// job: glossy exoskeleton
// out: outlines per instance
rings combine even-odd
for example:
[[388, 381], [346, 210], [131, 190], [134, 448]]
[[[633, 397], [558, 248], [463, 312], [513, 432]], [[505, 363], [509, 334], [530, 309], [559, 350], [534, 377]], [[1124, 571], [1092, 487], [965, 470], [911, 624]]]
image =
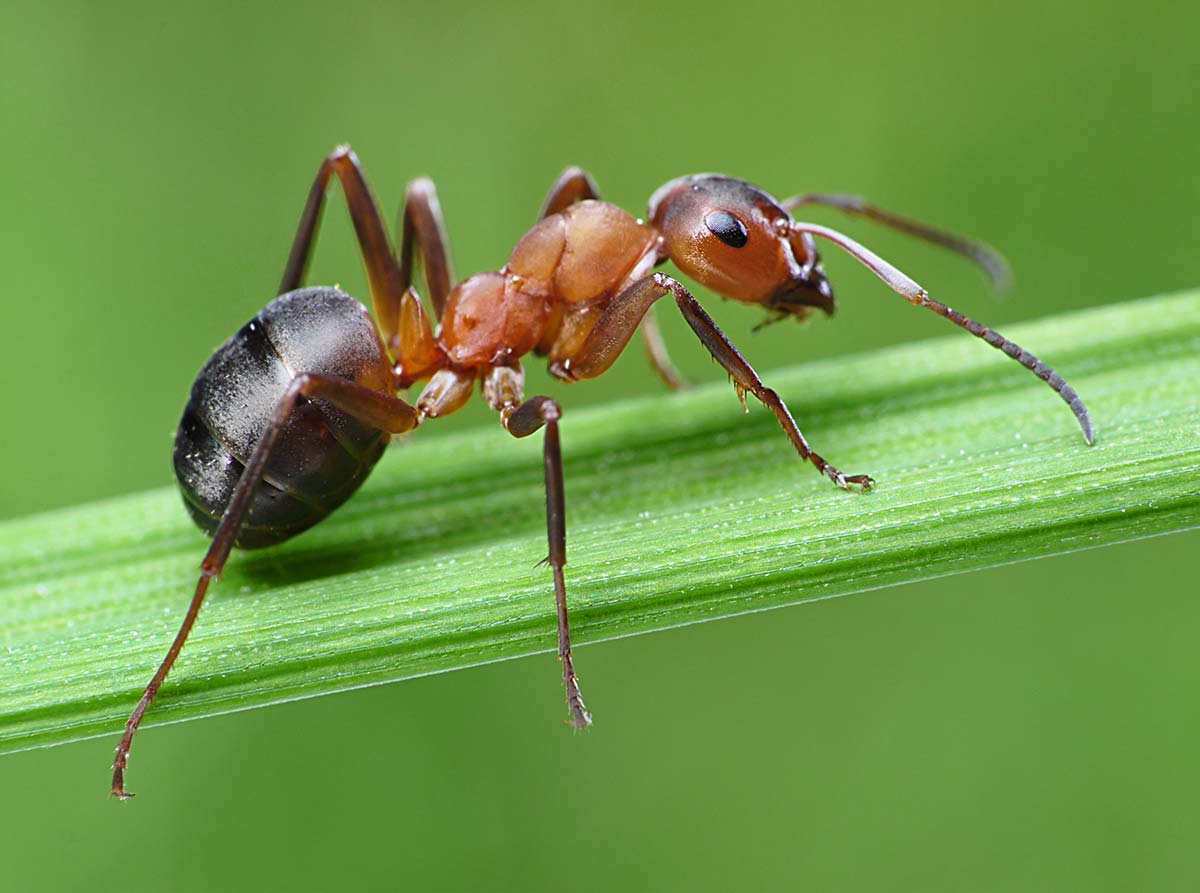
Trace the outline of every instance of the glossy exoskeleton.
[[[314, 287], [289, 292], [277, 298], [214, 353], [195, 381], [175, 438], [174, 465], [186, 507], [198, 525], [210, 535], [215, 534], [253, 451], [297, 371], [351, 381], [374, 392], [392, 387], [392, 363], [364, 306], [338, 289]], [[244, 549], [277, 544], [316, 524], [353, 494], [382, 454], [390, 434], [325, 401], [309, 399], [296, 403], [271, 454], [233, 543]]]
[[[132, 738], [189, 634], [211, 582], [220, 574], [233, 546], [252, 548], [282, 542], [318, 522], [354, 492], [380, 457], [389, 438], [462, 408], [477, 385], [509, 434], [523, 438], [543, 428], [549, 556], [557, 609], [558, 647], [572, 726], [584, 728], [592, 721], [580, 692], [572, 660], [564, 576], [566, 558], [559, 404], [548, 396], [525, 397], [521, 357], [531, 353], [546, 357], [552, 374], [566, 383], [595, 377], [607, 370], [640, 328], [653, 367], [671, 388], [684, 383], [671, 365], [654, 323], [652, 305], [668, 294], [706, 349], [729, 375], [741, 400], [749, 393], [772, 411], [799, 454], [840, 487], [868, 489], [870, 476], [844, 474], [811, 448], [782, 400], [760, 377], [682, 283], [654, 268], [668, 259], [690, 277], [723, 297], [764, 307], [772, 320], [834, 311], [834, 296], [814, 240], [825, 239], [849, 252], [910, 303], [930, 309], [1000, 349], [1045, 381], [1072, 408], [1090, 444], [1092, 425], [1082, 401], [1057, 373], [1013, 342], [936, 301], [901, 271], [837, 230], [793, 219], [791, 211], [808, 204], [835, 207], [930, 241], [976, 261], [997, 281], [1008, 273], [1002, 258], [980, 244], [843, 195], [802, 195], [781, 202], [747, 182], [707, 173], [675, 179], [654, 192], [644, 221], [598, 198], [594, 182], [580, 169], [570, 168], [555, 182], [537, 224], [520, 239], [504, 267], [455, 283], [437, 194], [429, 179], [414, 180], [407, 188], [398, 253], [394, 252], [354, 153], [342, 146], [325, 159], [311, 188], [277, 297], [214, 354], [198, 375], [176, 436], [175, 467], [188, 512], [213, 539], [182, 627], [129, 719], [114, 762], [112, 794], [125, 799], [124, 774]], [[334, 288], [301, 288], [329, 181], [335, 175], [341, 180], [366, 267], [376, 323], [355, 299]], [[420, 252], [437, 332], [412, 285], [416, 251]], [[427, 382], [414, 404], [394, 395], [420, 381]]]

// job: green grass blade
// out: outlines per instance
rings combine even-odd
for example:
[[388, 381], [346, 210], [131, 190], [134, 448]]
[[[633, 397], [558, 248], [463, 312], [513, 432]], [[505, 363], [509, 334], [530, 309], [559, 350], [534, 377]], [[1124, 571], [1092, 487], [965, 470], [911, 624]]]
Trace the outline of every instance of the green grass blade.
[[[744, 418], [727, 383], [573, 413], [568, 394], [564, 419], [572, 618], [578, 644], [1194, 527], [1200, 518], [1200, 300], [1200, 292], [1122, 304], [1014, 327], [1008, 334], [1055, 366], [1087, 400], [1098, 430], [1097, 444], [1088, 449], [1068, 410], [1049, 390], [1005, 357], [964, 335], [772, 372], [765, 379], [784, 396], [814, 446], [849, 473], [872, 473], [878, 488], [868, 495], [841, 492], [797, 458], [770, 414], [755, 405]], [[234, 557], [145, 724], [178, 721], [554, 649], [554, 611], [549, 572], [533, 566], [545, 553], [540, 437], [517, 443], [495, 428], [443, 436], [429, 430], [390, 450], [360, 494], [319, 527], [281, 548]], [[167, 489], [0, 524], [0, 753], [117, 732], [168, 646], [186, 607], [205, 542], [187, 520], [175, 492]], [[547, 657], [548, 693], [558, 669]], [[586, 678], [587, 649], [577, 659]]]

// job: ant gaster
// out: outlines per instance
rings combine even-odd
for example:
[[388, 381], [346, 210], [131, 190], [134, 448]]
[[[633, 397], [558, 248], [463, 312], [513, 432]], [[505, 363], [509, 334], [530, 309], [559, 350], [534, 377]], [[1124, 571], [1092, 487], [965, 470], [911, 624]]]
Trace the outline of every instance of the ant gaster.
[[[176, 436], [174, 463], [186, 507], [212, 540], [182, 627], [127, 723], [115, 757], [111, 794], [125, 799], [124, 774], [133, 735], [185, 642], [211, 583], [222, 571], [233, 546], [253, 548], [282, 542], [321, 520], [354, 492], [381, 455], [389, 438], [461, 409], [478, 383], [508, 433], [523, 438], [543, 428], [549, 556], [557, 607], [558, 649], [573, 727], [591, 724], [572, 665], [565, 586], [564, 490], [559, 435], [560, 405], [548, 396], [525, 398], [521, 358], [530, 352], [547, 357], [551, 373], [567, 383], [597, 377], [610, 367], [640, 326], [652, 364], [669, 386], [680, 386], [654, 325], [651, 305], [669, 293], [699, 340], [730, 376], [743, 405], [748, 392], [772, 411], [799, 454], [840, 487], [868, 489], [870, 476], [843, 474], [810, 447], [783, 401], [760, 377], [684, 285], [654, 268], [668, 259], [690, 277], [723, 297], [766, 308], [771, 318], [806, 318], [817, 309], [832, 314], [835, 300], [813, 238], [825, 239], [847, 251], [909, 302], [932, 310], [1003, 351], [1038, 376], [1069, 404], [1091, 444], [1091, 423], [1080, 397], [1054, 371], [1014, 343], [933, 299], [908, 276], [840, 232], [791, 218], [792, 209], [821, 204], [875, 220], [973, 259], [999, 281], [1007, 272], [1003, 261], [987, 247], [843, 195], [805, 195], [781, 202], [744, 181], [712, 174], [681, 177], [653, 193], [645, 222], [601, 200], [592, 179], [579, 168], [565, 170], [546, 200], [539, 222], [520, 239], [504, 267], [455, 284], [442, 217], [432, 181], [416, 179], [407, 188], [397, 257], [354, 154], [342, 146], [325, 158], [309, 194], [279, 289], [279, 296], [212, 355], [195, 382]], [[329, 181], [335, 174], [342, 184], [367, 271], [377, 326], [359, 302], [335, 288], [301, 288]], [[414, 251], [420, 251], [434, 317], [441, 323], [436, 333], [413, 285]], [[428, 381], [414, 405], [394, 395], [420, 381]]]

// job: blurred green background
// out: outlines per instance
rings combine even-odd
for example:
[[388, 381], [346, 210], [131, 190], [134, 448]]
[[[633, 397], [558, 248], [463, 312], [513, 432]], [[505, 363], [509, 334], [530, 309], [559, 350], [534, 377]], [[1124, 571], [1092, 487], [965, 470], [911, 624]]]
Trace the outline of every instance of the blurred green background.
[[[460, 274], [501, 265], [564, 164], [588, 166], [608, 197], [639, 213], [654, 187], [680, 173], [719, 169], [776, 191], [846, 191], [993, 242], [1013, 260], [1018, 286], [999, 303], [962, 261], [826, 211], [812, 216], [851, 231], [954, 305], [994, 324], [1198, 285], [1194, 251], [1200, 202], [1197, 13], [1178, 4], [1078, 3], [833, 3], [421, 4], [59, 4], [6, 0], [0, 8], [0, 256], [4, 280], [0, 518], [170, 483], [170, 440], [193, 375], [214, 347], [272, 297], [306, 189], [323, 155], [341, 140], [353, 143], [390, 218], [411, 176], [437, 179]], [[1194, 533], [580, 649], [597, 727], [576, 737], [556, 725], [554, 657], [542, 657], [146, 732], [134, 765], [139, 800], [120, 806], [104, 797], [114, 738], [0, 758], [0, 862], [4, 889], [450, 889], [1191, 890], [1200, 886], [1195, 635], [1200, 619], [1187, 557], [1200, 539]], [[847, 258], [829, 257], [841, 305], [836, 319], [749, 333], [759, 314], [708, 302], [759, 369], [950, 331], [943, 321], [912, 311]], [[364, 279], [340, 195], [332, 198], [311, 279], [364, 292]], [[565, 391], [531, 368], [532, 387], [551, 386], [569, 407], [657, 389], [636, 350], [602, 380]], [[697, 380], [720, 375], [674, 315], [660, 314], [677, 362]], [[445, 424], [492, 424], [481, 404]]]

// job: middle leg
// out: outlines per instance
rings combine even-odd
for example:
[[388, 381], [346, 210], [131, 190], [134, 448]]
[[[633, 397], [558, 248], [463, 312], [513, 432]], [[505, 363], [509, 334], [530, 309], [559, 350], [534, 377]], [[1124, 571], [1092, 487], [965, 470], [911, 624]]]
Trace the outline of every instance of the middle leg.
[[565, 585], [564, 567], [566, 562], [565, 497], [558, 422], [561, 417], [561, 407], [552, 399], [543, 395], [523, 400], [524, 377], [520, 368], [503, 366], [490, 368], [483, 379], [484, 394], [490, 405], [499, 412], [501, 423], [509, 433], [518, 438], [529, 436], [544, 427], [544, 460], [548, 540], [549, 554], [543, 562], [551, 567], [554, 581], [558, 632], [558, 653], [563, 669], [563, 681], [571, 714], [570, 724], [577, 729], [587, 728], [592, 720], [582, 698], [573, 663]]

